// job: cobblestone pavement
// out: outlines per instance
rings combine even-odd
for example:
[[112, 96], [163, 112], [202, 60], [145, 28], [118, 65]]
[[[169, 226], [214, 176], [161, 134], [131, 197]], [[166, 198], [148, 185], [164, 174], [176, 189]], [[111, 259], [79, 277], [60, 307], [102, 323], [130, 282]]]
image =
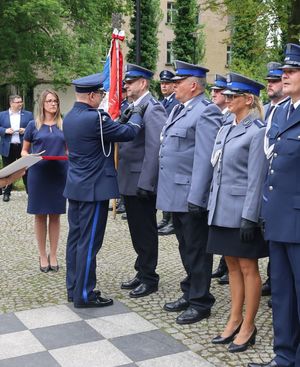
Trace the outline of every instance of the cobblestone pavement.
[[[120, 289], [119, 284], [124, 280], [129, 279], [134, 275], [133, 264], [136, 257], [131, 245], [127, 224], [119, 215], [115, 221], [110, 212], [103, 246], [98, 257], [98, 285], [105, 295], [109, 295], [125, 304], [130, 309], [140, 315], [184, 344], [216, 367], [223, 367], [228, 366], [237, 367], [246, 366], [249, 361], [261, 362], [270, 360], [273, 356], [272, 345], [272, 316], [267, 304], [267, 297], [262, 298], [256, 322], [258, 333], [255, 346], [249, 348], [246, 352], [235, 354], [228, 353], [225, 346], [215, 346], [209, 341], [223, 329], [229, 312], [229, 299], [228, 286], [221, 286], [213, 279], [211, 290], [216, 298], [211, 317], [195, 324], [180, 326], [175, 323], [176, 314], [164, 312], [162, 308], [165, 302], [180, 297], [179, 280], [185, 276], [180, 260], [175, 236], [160, 237], [160, 243], [158, 271], [160, 275], [160, 286], [158, 292], [150, 296], [140, 299], [132, 299], [127, 296], [127, 292]], [[61, 268], [59, 272], [44, 274], [39, 271], [38, 254], [33, 229], [33, 216], [26, 214], [27, 199], [25, 192], [13, 192], [9, 203], [4, 203], [0, 197], [1, 238], [0, 267], [0, 313], [12, 312], [66, 303], [65, 280], [65, 247], [68, 227], [66, 216], [62, 216], [61, 239], [59, 249], [59, 261]], [[266, 260], [261, 260], [260, 267], [263, 280], [266, 276]], [[220, 259], [215, 256], [215, 264]]]

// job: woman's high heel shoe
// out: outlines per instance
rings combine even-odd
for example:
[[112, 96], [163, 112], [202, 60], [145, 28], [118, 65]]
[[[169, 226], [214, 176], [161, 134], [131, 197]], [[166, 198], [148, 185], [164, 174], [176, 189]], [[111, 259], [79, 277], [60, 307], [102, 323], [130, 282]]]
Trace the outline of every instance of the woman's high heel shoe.
[[214, 344], [227, 344], [233, 341], [235, 336], [240, 330], [242, 323], [243, 322], [241, 322], [237, 329], [230, 335], [227, 337], [223, 337], [220, 335], [216, 336], [218, 337], [213, 338], [211, 342]]
[[251, 335], [248, 340], [244, 343], [239, 345], [232, 342], [229, 346], [228, 349], [229, 352], [234, 353], [246, 351], [250, 345], [254, 345], [256, 340], [257, 328], [255, 327]]
[[50, 270], [56, 272], [58, 272], [59, 268], [59, 267], [58, 263], [56, 266], [52, 265], [51, 266], [50, 259], [50, 255], [48, 255], [49, 269]]
[[41, 265], [41, 261], [39, 256], [40, 271], [44, 273], [45, 273], [49, 272], [50, 268], [49, 263], [47, 266], [43, 267]]

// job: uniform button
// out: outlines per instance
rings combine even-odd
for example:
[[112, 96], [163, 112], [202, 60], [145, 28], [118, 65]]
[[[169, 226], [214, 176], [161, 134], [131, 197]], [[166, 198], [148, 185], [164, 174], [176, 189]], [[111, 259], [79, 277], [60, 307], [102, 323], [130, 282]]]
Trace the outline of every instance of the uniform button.
[[281, 137], [279, 137], [278, 136], [277, 141], [280, 141], [281, 139]]
[[274, 156], [275, 159], [278, 155], [277, 153], [274, 153], [273, 157]]
[[273, 186], [269, 186], [269, 191], [272, 191], [273, 190]]
[[162, 147], [165, 147], [165, 144], [162, 144]]
[[270, 174], [274, 174], [274, 170], [272, 168], [270, 171]]

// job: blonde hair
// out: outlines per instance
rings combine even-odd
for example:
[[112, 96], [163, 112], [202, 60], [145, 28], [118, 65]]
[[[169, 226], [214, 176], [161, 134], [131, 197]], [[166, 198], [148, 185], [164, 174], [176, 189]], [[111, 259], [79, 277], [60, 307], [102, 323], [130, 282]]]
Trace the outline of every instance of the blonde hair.
[[256, 117], [262, 120], [264, 120], [264, 112], [263, 105], [259, 97], [251, 93], [245, 93], [245, 95], [250, 96], [253, 98], [253, 101], [250, 108], [250, 113]]
[[62, 129], [62, 119], [60, 109], [60, 102], [59, 98], [57, 94], [54, 90], [48, 89], [44, 90], [43, 90], [39, 97], [37, 108], [36, 119], [35, 117], [36, 128], [39, 130], [44, 123], [45, 117], [44, 109], [44, 105], [46, 98], [49, 94], [52, 94], [56, 98], [58, 102], [57, 106], [57, 110], [55, 114], [54, 119], [56, 122], [57, 126], [61, 131]]

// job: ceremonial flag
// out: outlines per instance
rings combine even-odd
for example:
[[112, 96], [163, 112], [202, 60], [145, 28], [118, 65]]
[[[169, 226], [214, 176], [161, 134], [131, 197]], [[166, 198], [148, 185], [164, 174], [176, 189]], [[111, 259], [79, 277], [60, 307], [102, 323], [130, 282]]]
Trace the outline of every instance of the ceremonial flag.
[[120, 31], [120, 32], [116, 29], [113, 30], [111, 45], [103, 71], [106, 76], [104, 83], [104, 89], [109, 92], [108, 97], [108, 112], [113, 119], [119, 118], [120, 113], [120, 109], [122, 98], [122, 79], [123, 61], [123, 57], [120, 45], [120, 41], [123, 41], [125, 38], [124, 31]]

